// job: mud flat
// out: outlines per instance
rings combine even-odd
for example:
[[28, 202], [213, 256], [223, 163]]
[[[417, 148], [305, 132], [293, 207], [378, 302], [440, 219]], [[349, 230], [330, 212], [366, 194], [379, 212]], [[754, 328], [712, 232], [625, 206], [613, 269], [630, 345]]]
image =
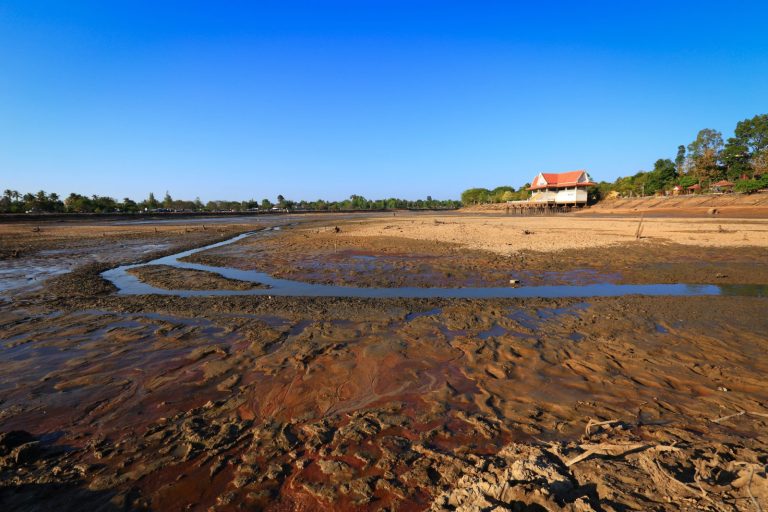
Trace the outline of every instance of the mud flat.
[[728, 220], [692, 219], [605, 219], [568, 216], [543, 218], [494, 217], [460, 215], [414, 215], [342, 223], [330, 226], [299, 226], [276, 237], [247, 239], [237, 244], [195, 254], [185, 261], [265, 272], [276, 277], [323, 284], [375, 287], [429, 286], [448, 287], [506, 286], [512, 278], [526, 285], [593, 284], [603, 282], [617, 283], [768, 284], [768, 219]]
[[156, 287], [171, 290], [246, 290], [260, 288], [267, 288], [265, 285], [238, 280], [225, 278], [218, 275], [203, 271], [177, 268], [166, 265], [148, 265], [131, 269], [127, 271], [135, 275], [142, 281]]
[[[94, 238], [90, 247], [104, 259], [0, 300], [0, 502], [5, 510], [423, 510], [755, 510], [768, 507], [768, 385], [768, 314], [768, 299], [744, 297], [620, 297], [616, 298], [492, 300], [237, 296], [209, 297], [121, 296], [99, 277], [105, 266], [142, 261], [252, 229], [251, 225], [189, 242], [187, 232], [166, 238], [171, 247], [150, 253], [110, 256], [114, 244]], [[297, 278], [350, 282], [348, 262], [366, 262], [356, 278], [371, 283], [488, 283], [508, 278], [510, 255], [464, 242], [413, 237], [407, 225], [460, 221], [452, 217], [399, 217], [402, 234], [383, 238], [374, 231], [395, 223], [372, 219], [335, 224], [315, 219], [265, 237], [254, 237], [198, 255], [225, 266], [248, 266]], [[747, 261], [760, 283], [759, 245], [713, 246], [685, 244], [693, 252], [686, 264], [695, 269], [708, 264], [693, 257], [699, 249], [718, 251], [728, 269], [721, 281], [738, 281], [737, 265]], [[570, 247], [572, 258], [560, 260], [559, 275], [541, 278], [569, 281], [593, 258], [601, 264], [585, 274], [598, 281], [615, 253], [576, 256], [593, 248]], [[633, 265], [656, 265], [666, 253], [624, 249]], [[542, 231], [548, 224], [526, 227], [509, 226], [507, 239], [530, 237], [519, 230]], [[143, 241], [156, 239], [151, 225]]]

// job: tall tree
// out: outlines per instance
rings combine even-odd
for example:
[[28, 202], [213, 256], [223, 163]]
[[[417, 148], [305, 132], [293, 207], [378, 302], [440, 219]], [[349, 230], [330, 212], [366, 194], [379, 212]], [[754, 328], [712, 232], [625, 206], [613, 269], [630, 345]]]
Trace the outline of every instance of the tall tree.
[[753, 155], [750, 160], [750, 166], [756, 176], [757, 175], [762, 176], [764, 182], [768, 173], [768, 149], [765, 149]]
[[724, 154], [724, 161], [729, 169], [729, 175], [746, 173], [750, 171], [758, 174], [764, 171], [765, 154], [768, 153], [768, 114], [763, 114], [738, 122], [734, 132], [734, 137], [729, 138]]
[[738, 123], [735, 130], [735, 136], [748, 146], [751, 153], [755, 154], [768, 149], [768, 114], [757, 115], [751, 119], [744, 120]]
[[726, 174], [729, 179], [737, 179], [744, 174], [748, 173], [752, 170], [750, 166], [750, 155], [749, 148], [744, 144], [742, 140], [736, 137], [731, 137], [728, 140], [721, 154], [722, 161], [726, 168]]
[[148, 208], [153, 209], [159, 208], [159, 204], [154, 195], [151, 191], [148, 198], [146, 202]]
[[647, 181], [646, 193], [654, 193], [670, 186], [674, 183], [678, 176], [677, 165], [668, 159], [659, 159], [655, 162], [653, 171], [650, 174]]
[[694, 173], [699, 180], [708, 179], [714, 179], [718, 177], [720, 173], [720, 169], [718, 165], [723, 147], [723, 140], [722, 135], [719, 131], [707, 128], [699, 131], [696, 139], [688, 146], [689, 156], [692, 162]]
[[677, 170], [677, 176], [684, 174], [684, 170], [686, 158], [686, 148], [683, 144], [678, 146], [677, 154], [675, 159], [675, 163]]

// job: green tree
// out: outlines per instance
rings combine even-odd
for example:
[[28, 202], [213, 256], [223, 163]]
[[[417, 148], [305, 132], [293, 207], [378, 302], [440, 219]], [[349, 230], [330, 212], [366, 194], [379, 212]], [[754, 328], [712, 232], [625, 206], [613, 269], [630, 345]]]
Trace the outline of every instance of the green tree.
[[722, 134], [718, 131], [706, 128], [699, 131], [696, 138], [688, 147], [693, 167], [694, 174], [700, 181], [704, 179], [714, 179], [719, 177], [720, 171], [718, 164], [723, 146], [723, 141]]
[[129, 212], [134, 212], [138, 211], [138, 204], [130, 198], [124, 197], [122, 202], [119, 206], [122, 211]]
[[490, 202], [491, 195], [492, 195], [490, 190], [483, 188], [473, 188], [464, 191], [461, 196], [461, 200], [463, 204], [468, 205], [481, 204]]
[[675, 160], [675, 164], [678, 177], [684, 174], [685, 165], [686, 159], [686, 146], [682, 145], [678, 146], [677, 154]]
[[691, 175], [686, 175], [681, 177], [679, 181], [679, 185], [684, 188], [686, 188], [693, 185], [697, 183], [697, 178]]
[[749, 180], [740, 180], [735, 183], [734, 189], [738, 192], [749, 194], [756, 192], [764, 188], [764, 184], [760, 181], [755, 179], [751, 179]]
[[502, 194], [501, 199], [504, 202], [511, 201], [516, 199], [516, 193], [510, 190], [506, 191]]
[[744, 120], [738, 123], [735, 130], [735, 137], [740, 140], [748, 147], [751, 154], [756, 154], [768, 149], [768, 114], [757, 115], [751, 119]]
[[677, 165], [669, 159], [658, 159], [655, 163], [652, 175], [649, 179], [649, 184], [651, 188], [647, 193], [653, 193], [671, 187], [675, 182], [678, 176], [678, 172]]
[[730, 137], [723, 153], [723, 160], [728, 169], [728, 176], [736, 177], [749, 172], [760, 174], [763, 166], [763, 157], [768, 150], [768, 114], [763, 114], [738, 122], [734, 132], [734, 137]]
[[748, 173], [752, 170], [750, 164], [750, 155], [748, 147], [739, 139], [731, 136], [728, 140], [722, 152], [721, 157], [723, 163], [726, 168], [726, 175], [728, 179], [737, 179], [743, 174]]

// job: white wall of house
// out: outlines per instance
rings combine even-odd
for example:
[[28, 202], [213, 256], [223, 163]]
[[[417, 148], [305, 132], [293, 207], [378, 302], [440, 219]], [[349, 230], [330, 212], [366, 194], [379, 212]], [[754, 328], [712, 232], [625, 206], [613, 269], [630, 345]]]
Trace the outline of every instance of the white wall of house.
[[581, 189], [573, 188], [571, 189], [567, 189], [559, 190], [556, 194], [555, 203], [559, 204], [563, 204], [586, 203], [588, 198], [587, 190]]

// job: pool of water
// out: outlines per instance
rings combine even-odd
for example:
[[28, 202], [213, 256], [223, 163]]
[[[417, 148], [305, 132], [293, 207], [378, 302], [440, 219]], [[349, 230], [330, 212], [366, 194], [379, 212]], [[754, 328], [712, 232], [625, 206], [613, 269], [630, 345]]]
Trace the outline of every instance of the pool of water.
[[[438, 288], [405, 287], [393, 288], [366, 288], [308, 283], [276, 278], [262, 272], [179, 261], [198, 252], [231, 244], [260, 233], [256, 231], [242, 234], [227, 240], [153, 260], [146, 263], [122, 266], [102, 272], [102, 276], [114, 284], [123, 295], [153, 294], [189, 297], [198, 296], [224, 296], [247, 295], [276, 296], [383, 298], [469, 298], [473, 299], [490, 298], [568, 298], [609, 297], [631, 295], [662, 296], [705, 296], [718, 295], [768, 297], [768, 285], [664, 284], [624, 284], [602, 283], [579, 285], [563, 285], [520, 287], [484, 287]], [[226, 278], [264, 284], [270, 288], [242, 290], [172, 290], [158, 288], [143, 282], [126, 271], [143, 265], [167, 265], [182, 269], [198, 270], [218, 274]]]

